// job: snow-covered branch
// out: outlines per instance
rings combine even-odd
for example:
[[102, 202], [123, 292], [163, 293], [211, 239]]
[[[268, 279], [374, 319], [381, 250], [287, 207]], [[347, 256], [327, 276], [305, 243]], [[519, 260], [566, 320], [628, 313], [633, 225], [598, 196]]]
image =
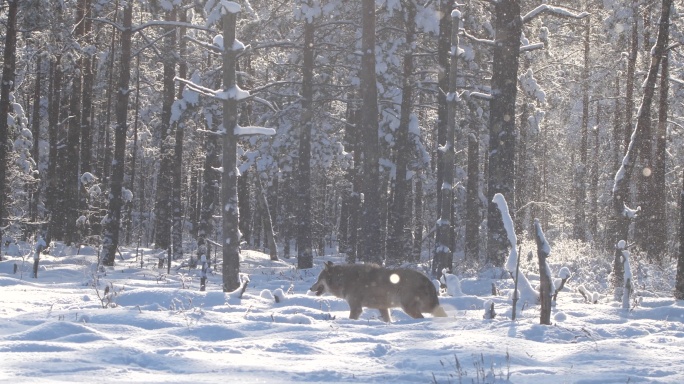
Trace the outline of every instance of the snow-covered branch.
[[253, 135], [263, 135], [272, 136], [276, 134], [275, 129], [271, 128], [251, 126], [242, 127], [238, 125], [234, 129], [234, 134], [238, 136]]
[[202, 86], [191, 81], [186, 79], [175, 77], [174, 80], [182, 83], [192, 90], [202, 95], [213, 98], [219, 100], [243, 100], [249, 98], [249, 91], [243, 90], [236, 85], [229, 89], [223, 90], [215, 90]]
[[556, 16], [580, 19], [590, 15], [588, 12], [574, 13], [562, 7], [558, 7], [546, 4], [542, 4], [522, 17], [523, 23], [526, 23], [543, 14], [544, 13], [550, 13]]
[[545, 46], [545, 44], [543, 43], [533, 43], [535, 44], [531, 44], [525, 45], [520, 47], [520, 52], [526, 52], [535, 50], [539, 49], [543, 49]]
[[466, 95], [466, 97], [470, 97], [483, 100], [489, 101], [492, 99], [492, 95], [490, 94], [485, 93], [481, 92], [468, 92]]

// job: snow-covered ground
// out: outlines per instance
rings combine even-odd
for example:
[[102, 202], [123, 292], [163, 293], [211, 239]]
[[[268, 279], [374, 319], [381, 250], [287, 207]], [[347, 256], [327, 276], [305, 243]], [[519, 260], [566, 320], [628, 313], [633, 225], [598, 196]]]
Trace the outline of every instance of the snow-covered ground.
[[[330, 256], [316, 258], [313, 270], [298, 271], [292, 259], [273, 262], [263, 252], [243, 251], [242, 270], [251, 279], [243, 296], [222, 293], [220, 274], [210, 275], [206, 292], [199, 292], [199, 270], [157, 269], [155, 251], [145, 250], [142, 267], [133, 250], [124, 249], [114, 268], [97, 275], [96, 258], [92, 249], [82, 248], [78, 255], [71, 249], [55, 249], [51, 255], [42, 255], [38, 279], [31, 278], [32, 257], [7, 257], [0, 264], [0, 382], [63, 383], [69, 382], [210, 383], [356, 382], [361, 383], [481, 383], [485, 382], [536, 383], [684, 383], [684, 302], [674, 300], [668, 292], [649, 295], [631, 310], [622, 310], [619, 303], [602, 296], [597, 304], [586, 303], [571, 281], [560, 294], [552, 315], [553, 326], [539, 326], [539, 306], [526, 304], [516, 321], [511, 321], [510, 282], [482, 277], [461, 279], [461, 295], [439, 297], [450, 317], [414, 320], [398, 309], [392, 311], [393, 323], [383, 323], [375, 310], [365, 310], [360, 320], [349, 320], [347, 302], [330, 296], [317, 297], [308, 291], [325, 261], [343, 262], [341, 258]], [[492, 320], [483, 320], [483, 302], [493, 300], [498, 315]], [[500, 289], [501, 295], [492, 296], [492, 282]]]

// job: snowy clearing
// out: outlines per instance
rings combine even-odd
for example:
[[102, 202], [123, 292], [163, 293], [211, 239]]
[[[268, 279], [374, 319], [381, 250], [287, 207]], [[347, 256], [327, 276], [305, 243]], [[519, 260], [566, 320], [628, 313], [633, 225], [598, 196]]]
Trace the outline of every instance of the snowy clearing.
[[[393, 323], [385, 324], [374, 309], [366, 309], [359, 321], [349, 320], [347, 302], [328, 295], [319, 297], [308, 291], [325, 261], [343, 262], [341, 257], [317, 257], [313, 270], [299, 271], [294, 267], [295, 259], [272, 262], [266, 254], [243, 250], [242, 271], [251, 279], [242, 298], [220, 292], [221, 275], [210, 274], [206, 292], [199, 292], [199, 270], [157, 269], [156, 251], [146, 249], [142, 269], [133, 249], [123, 249], [116, 267], [98, 275], [95, 268], [97, 257], [92, 249], [82, 248], [78, 255], [71, 249], [61, 249], [58, 256], [42, 256], [38, 280], [31, 277], [32, 259], [8, 256], [0, 264], [0, 322], [0, 382], [73, 382], [168, 382], [246, 382], [278, 382], [509, 383], [673, 383], [684, 382], [684, 304], [665, 293], [643, 298], [641, 304], [629, 311], [620, 308], [620, 303], [603, 297], [597, 304], [586, 303], [571, 283], [561, 292], [551, 316], [554, 326], [539, 326], [539, 307], [527, 304], [515, 322], [510, 321], [510, 280], [494, 280], [485, 277], [461, 279], [461, 297], [440, 296], [449, 318], [412, 319], [399, 309], [392, 310]], [[494, 301], [497, 315], [493, 320], [483, 320], [483, 303], [489, 300]], [[500, 289], [501, 295], [492, 296], [492, 282]], [[103, 299], [107, 286], [109, 297]]]

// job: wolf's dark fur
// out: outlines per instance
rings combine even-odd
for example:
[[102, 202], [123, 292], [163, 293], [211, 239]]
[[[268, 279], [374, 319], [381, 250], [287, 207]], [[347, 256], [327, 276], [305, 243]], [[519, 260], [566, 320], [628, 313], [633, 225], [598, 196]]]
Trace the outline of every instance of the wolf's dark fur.
[[379, 310], [382, 318], [386, 323], [390, 321], [389, 308], [400, 307], [410, 316], [414, 318], [423, 318], [423, 313], [430, 313], [434, 316], [443, 317], [447, 316], [444, 310], [439, 304], [437, 291], [433, 283], [422, 273], [408, 269], [390, 269], [371, 264], [357, 264], [335, 265], [331, 262], [327, 262], [317, 281], [310, 289], [320, 296], [326, 292], [346, 300], [350, 307], [350, 319], [358, 319], [364, 307], [375, 308]]

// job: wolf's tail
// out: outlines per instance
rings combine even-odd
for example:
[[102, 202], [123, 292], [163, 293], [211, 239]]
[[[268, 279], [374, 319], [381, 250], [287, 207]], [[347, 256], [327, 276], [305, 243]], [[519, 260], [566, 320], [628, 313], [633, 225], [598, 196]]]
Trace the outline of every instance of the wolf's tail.
[[448, 316], [444, 309], [441, 305], [437, 305], [432, 311], [431, 314], [435, 317], [448, 317]]

